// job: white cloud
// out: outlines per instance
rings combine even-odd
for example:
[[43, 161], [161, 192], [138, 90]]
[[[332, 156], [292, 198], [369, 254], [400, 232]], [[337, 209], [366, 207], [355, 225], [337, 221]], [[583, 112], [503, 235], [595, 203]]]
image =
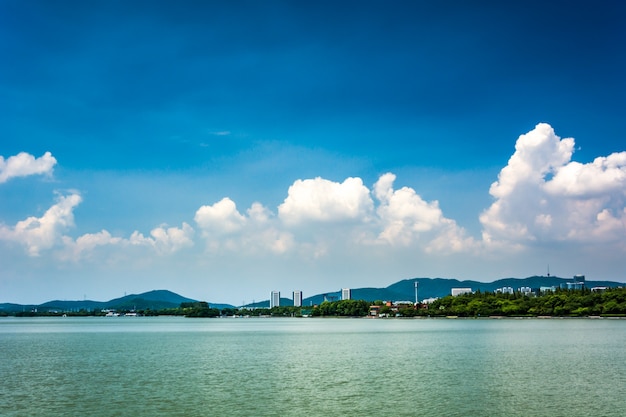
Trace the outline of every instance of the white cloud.
[[498, 176], [498, 180], [491, 185], [489, 193], [497, 198], [506, 197], [517, 191], [526, 184], [533, 186], [539, 183], [549, 174], [554, 173], [555, 169], [569, 162], [574, 148], [574, 142], [572, 138], [561, 139], [555, 135], [551, 126], [545, 123], [537, 124], [535, 129], [526, 134], [519, 137], [515, 146], [515, 151], [509, 160], [507, 166], [502, 169]]
[[623, 246], [626, 235], [626, 217], [624, 213], [626, 198], [626, 151], [597, 158], [591, 163], [583, 164], [571, 160], [574, 148], [574, 138], [560, 139], [548, 124], [538, 124], [535, 129], [517, 139], [515, 152], [490, 188], [490, 193], [495, 199], [492, 205], [480, 215], [480, 220], [483, 226], [483, 239], [489, 244], [518, 246], [536, 242], [568, 241], [581, 243], [604, 242], [619, 242]]
[[248, 216], [254, 221], [259, 224], [263, 224], [268, 222], [272, 216], [271, 212], [261, 204], [255, 201], [247, 211]]
[[373, 208], [373, 203], [369, 195], [369, 191], [360, 178], [348, 178], [342, 183], [334, 182], [318, 177], [314, 179], [297, 180], [289, 188], [287, 197], [278, 208], [279, 216], [285, 223], [293, 225], [308, 221], [328, 222], [350, 220], [367, 220]]
[[546, 183], [545, 187], [546, 191], [553, 195], [558, 196], [582, 198], [598, 197], [603, 195], [619, 193], [623, 194], [626, 190], [626, 152], [621, 152], [612, 154], [607, 157], [598, 157], [591, 163], [587, 164], [583, 164], [576, 162], [571, 162], [558, 168], [552, 180]]
[[154, 248], [159, 254], [171, 254], [185, 248], [194, 246], [193, 237], [195, 232], [191, 226], [184, 222], [181, 227], [166, 227], [165, 224], [151, 230], [150, 237], [146, 237], [136, 230], [127, 241], [123, 241], [123, 244], [127, 242], [132, 245], [145, 245]]
[[114, 237], [106, 229], [96, 233], [88, 233], [81, 236], [75, 240], [68, 236], [63, 236], [64, 249], [59, 253], [62, 260], [71, 260], [76, 261], [90, 256], [96, 248], [106, 246], [121, 248], [136, 247], [144, 247], [151, 248], [159, 254], [164, 255], [171, 254], [185, 248], [193, 246], [193, 240], [194, 230], [188, 224], [183, 222], [182, 227], [167, 227], [164, 225], [152, 229], [148, 238], [138, 231], [134, 231], [128, 239], [120, 237]]
[[205, 235], [209, 234], [220, 235], [230, 234], [239, 231], [246, 224], [246, 219], [242, 214], [237, 211], [236, 204], [229, 198], [225, 198], [212, 205], [206, 205], [199, 208], [196, 212], [194, 219], [200, 228], [204, 231]]
[[0, 240], [18, 243], [26, 247], [27, 253], [31, 256], [40, 256], [44, 250], [59, 249], [58, 253], [60, 260], [72, 260], [76, 261], [90, 253], [98, 247], [110, 245], [119, 247], [136, 246], [146, 246], [152, 248], [161, 254], [169, 254], [193, 245], [194, 229], [186, 223], [182, 223], [182, 228], [161, 226], [153, 229], [150, 233], [150, 237], [145, 237], [136, 230], [129, 239], [114, 237], [106, 230], [95, 233], [86, 233], [74, 239], [64, 233], [74, 226], [73, 209], [83, 201], [79, 193], [73, 193], [69, 195], [58, 197], [56, 204], [52, 205], [41, 217], [30, 217], [18, 222], [12, 227], [0, 224]]
[[378, 236], [379, 240], [392, 245], [408, 246], [419, 240], [424, 244], [426, 251], [459, 251], [467, 249], [473, 245], [473, 239], [465, 237], [465, 231], [452, 220], [445, 217], [440, 209], [438, 201], [426, 202], [412, 189], [406, 186], [398, 190], [392, 189], [396, 177], [393, 173], [388, 173], [381, 176], [374, 186], [374, 194], [381, 203], [377, 210], [378, 217], [383, 229]]
[[69, 194], [71, 195], [59, 197], [57, 203], [52, 206], [46, 211], [42, 217], [30, 217], [17, 223], [14, 227], [8, 227], [0, 224], [0, 239], [4, 240], [17, 242], [25, 246], [30, 256], [39, 256], [41, 251], [47, 249], [51, 248], [62, 240], [63, 232], [74, 225], [73, 209], [82, 201], [81, 196], [77, 194]]
[[253, 203], [246, 212], [247, 216], [242, 214], [238, 211], [234, 202], [228, 198], [224, 198], [215, 204], [202, 206], [196, 211], [195, 220], [198, 225], [203, 231], [202, 235], [207, 240], [207, 249], [212, 252], [216, 252], [220, 250], [226, 250], [234, 252], [244, 252], [248, 254], [256, 254], [270, 252], [277, 254], [285, 253], [293, 247], [294, 243], [293, 235], [287, 231], [279, 230], [276, 219], [271, 211], [258, 202]]
[[85, 234], [74, 240], [68, 236], [63, 236], [64, 249], [61, 253], [61, 259], [66, 260], [71, 259], [77, 261], [86, 253], [91, 253], [96, 247], [108, 245], [114, 245], [122, 243], [123, 239], [118, 237], [114, 237], [106, 230], [99, 231], [101, 232], [90, 234], [92, 233]]
[[0, 183], [3, 183], [14, 177], [21, 177], [40, 174], [51, 175], [55, 164], [58, 161], [48, 152], [36, 159], [34, 156], [25, 152], [22, 152], [5, 160], [1, 155], [0, 158]]
[[[320, 178], [296, 180], [289, 189], [287, 197], [278, 208], [278, 217], [259, 203], [255, 203], [246, 211], [247, 215], [240, 214], [232, 200], [225, 198], [215, 204], [203, 206], [196, 212], [195, 220], [206, 238], [208, 252], [216, 252], [222, 250], [258, 253], [270, 251], [276, 254], [284, 254], [294, 250], [301, 258], [314, 259], [339, 253], [344, 250], [354, 253], [355, 249], [362, 245], [413, 246], [427, 253], [464, 251], [474, 247], [475, 243], [456, 222], [444, 216], [437, 201], [426, 202], [409, 187], [393, 190], [394, 175], [389, 173], [382, 176], [371, 191], [365, 186], [360, 178], [348, 178], [340, 183]], [[371, 193], [379, 200], [380, 204], [375, 211]]]

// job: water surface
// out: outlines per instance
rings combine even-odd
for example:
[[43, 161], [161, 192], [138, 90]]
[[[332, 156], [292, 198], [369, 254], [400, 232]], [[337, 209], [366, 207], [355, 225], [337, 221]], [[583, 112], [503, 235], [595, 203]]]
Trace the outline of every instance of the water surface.
[[266, 318], [190, 319], [170, 317], [91, 317], [83, 318], [0, 318], [0, 416], [261, 416], [332, 415], [355, 416], [378, 415], [415, 416], [623, 416], [626, 404], [626, 320], [551, 319], [500, 320], [398, 319], [291, 319]]

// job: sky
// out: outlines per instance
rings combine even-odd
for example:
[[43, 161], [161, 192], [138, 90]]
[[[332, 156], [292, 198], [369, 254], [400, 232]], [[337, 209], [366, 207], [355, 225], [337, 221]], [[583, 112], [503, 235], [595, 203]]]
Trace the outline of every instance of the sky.
[[410, 277], [437, 277], [491, 281], [502, 278], [551, 274], [562, 277], [584, 274], [588, 280], [626, 281], [626, 4], [618, 1], [574, 2], [418, 1], [42, 1], [0, 0], [0, 302], [41, 303], [50, 300], [102, 300], [163, 288], [197, 300], [238, 305], [268, 299], [272, 289], [289, 298], [293, 290], [302, 290], [304, 297], [346, 288], [383, 287]]

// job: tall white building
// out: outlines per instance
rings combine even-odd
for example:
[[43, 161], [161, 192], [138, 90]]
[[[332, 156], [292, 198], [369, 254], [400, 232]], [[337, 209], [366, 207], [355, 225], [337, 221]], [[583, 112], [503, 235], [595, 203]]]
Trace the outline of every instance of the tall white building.
[[280, 306], [280, 292], [278, 291], [272, 291], [270, 295], [270, 308], [276, 307]]
[[341, 291], [341, 299], [344, 300], [350, 300], [351, 298], [351, 289], [349, 288], [343, 288]]
[[296, 307], [301, 307], [302, 305], [302, 291], [293, 291], [293, 305]]

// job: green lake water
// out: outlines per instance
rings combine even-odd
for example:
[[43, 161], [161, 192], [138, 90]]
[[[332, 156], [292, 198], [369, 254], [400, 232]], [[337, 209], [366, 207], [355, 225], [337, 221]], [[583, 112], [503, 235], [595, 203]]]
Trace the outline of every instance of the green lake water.
[[170, 317], [0, 318], [0, 417], [85, 416], [402, 416], [626, 416], [626, 320], [594, 319], [374, 319], [258, 318], [192, 319]]

